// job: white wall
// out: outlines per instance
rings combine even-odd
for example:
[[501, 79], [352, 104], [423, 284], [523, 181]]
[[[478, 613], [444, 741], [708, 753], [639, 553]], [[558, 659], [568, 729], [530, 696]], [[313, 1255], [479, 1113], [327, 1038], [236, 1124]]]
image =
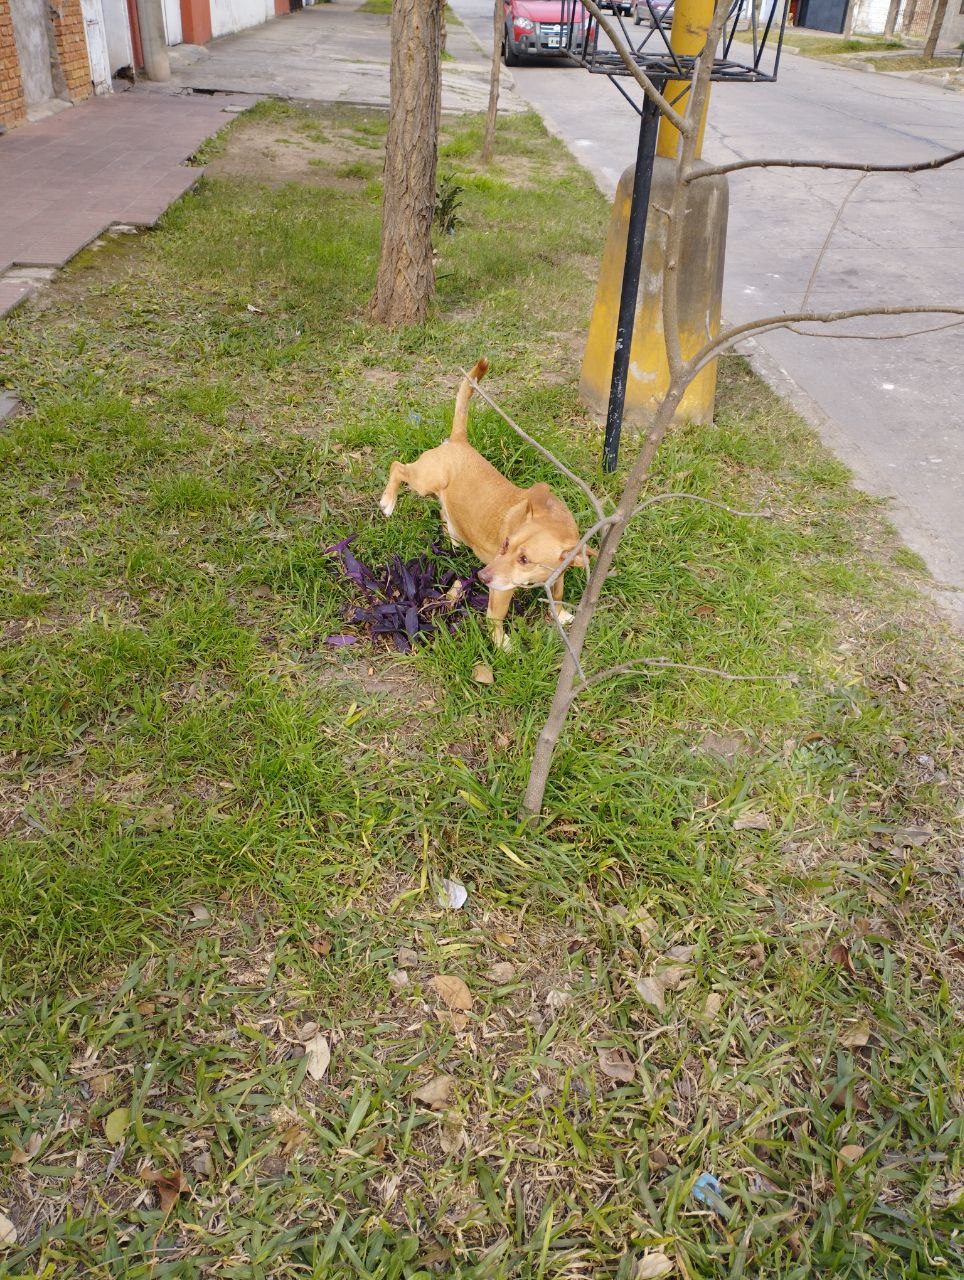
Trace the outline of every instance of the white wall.
[[162, 0], [162, 10], [166, 43], [169, 47], [182, 43], [183, 38], [180, 5], [180, 0]]
[[211, 13], [212, 35], [215, 37], [260, 24], [274, 16], [274, 0], [211, 0]]
[[889, 9], [889, 0], [857, 0], [855, 5], [854, 18], [851, 29], [853, 33], [878, 34], [883, 33]]
[[128, 14], [126, 0], [101, 0], [104, 20], [104, 25], [110, 70], [113, 76], [120, 68], [133, 65], [133, 57]]

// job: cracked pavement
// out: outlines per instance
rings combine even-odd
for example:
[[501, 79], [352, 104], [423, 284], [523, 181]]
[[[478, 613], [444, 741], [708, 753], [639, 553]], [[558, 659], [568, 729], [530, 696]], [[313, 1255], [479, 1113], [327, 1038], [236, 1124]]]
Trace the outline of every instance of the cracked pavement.
[[[751, 353], [759, 370], [806, 415], [867, 492], [889, 499], [889, 511], [908, 546], [922, 556], [936, 580], [935, 593], [951, 614], [964, 625], [964, 327], [889, 341], [868, 341], [864, 335], [946, 325], [949, 317], [912, 317], [851, 321], [839, 327], [851, 337], [835, 339], [775, 331], [753, 341]], [[793, 55], [784, 55], [777, 84], [714, 86], [704, 157], [713, 162], [762, 157], [905, 163], [933, 158], [963, 145], [964, 95], [883, 74], [872, 75]], [[818, 309], [922, 303], [964, 305], [964, 162], [926, 174], [866, 176], [850, 196], [811, 288], [810, 301]], [[828, 229], [860, 175], [818, 170], [752, 170], [732, 175], [723, 311], [731, 323], [799, 307]], [[604, 78], [558, 64], [514, 67], [515, 86], [611, 197], [621, 172], [635, 156], [636, 126], [633, 110]], [[452, 0], [456, 12], [486, 47], [491, 40], [491, 7], [480, 0]]]

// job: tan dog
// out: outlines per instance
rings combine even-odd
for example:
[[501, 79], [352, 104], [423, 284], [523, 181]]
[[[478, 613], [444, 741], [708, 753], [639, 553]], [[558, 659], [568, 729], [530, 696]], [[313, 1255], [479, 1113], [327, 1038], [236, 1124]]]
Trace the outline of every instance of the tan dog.
[[[437, 448], [428, 450], [412, 463], [393, 462], [379, 506], [387, 518], [393, 514], [401, 484], [406, 483], [421, 496], [433, 494], [440, 500], [442, 517], [454, 545], [467, 544], [485, 565], [478, 576], [489, 588], [488, 614], [496, 647], [509, 647], [503, 626], [515, 589], [541, 585], [575, 547], [581, 535], [567, 506], [543, 482], [522, 490], [503, 476], [467, 442], [468, 405], [474, 391], [470, 379], [481, 380], [489, 366], [483, 357], [460, 386], [450, 438]], [[556, 602], [563, 599], [564, 575], [558, 577], [550, 590]], [[573, 564], [589, 565], [583, 550]], [[571, 621], [572, 615], [560, 608], [561, 621]]]

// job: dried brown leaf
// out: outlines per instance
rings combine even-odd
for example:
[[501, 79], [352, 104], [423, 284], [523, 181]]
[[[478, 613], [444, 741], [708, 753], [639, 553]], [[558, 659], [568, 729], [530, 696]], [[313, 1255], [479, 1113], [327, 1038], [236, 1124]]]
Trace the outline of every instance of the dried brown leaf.
[[687, 966], [679, 965], [673, 965], [658, 969], [653, 979], [659, 982], [665, 990], [675, 990], [683, 980], [692, 978], [692, 972]]
[[769, 831], [772, 827], [771, 820], [767, 814], [757, 811], [746, 811], [733, 822], [733, 830], [738, 831], [750, 830], [757, 831]]
[[439, 1139], [441, 1148], [445, 1154], [452, 1155], [457, 1154], [467, 1143], [467, 1134], [457, 1113], [447, 1113], [442, 1121]]
[[404, 969], [416, 966], [419, 960], [418, 953], [411, 948], [401, 947], [397, 953], [397, 961], [398, 967]]
[[695, 945], [677, 945], [670, 948], [666, 953], [666, 958], [675, 962], [682, 964], [690, 963], [697, 949]]
[[493, 940], [497, 945], [505, 947], [510, 947], [514, 946], [516, 940], [514, 935], [501, 931], [493, 934]]
[[450, 1096], [454, 1083], [454, 1078], [450, 1075], [442, 1074], [435, 1077], [412, 1092], [412, 1097], [415, 1101], [420, 1102], [434, 1110], [440, 1110], [444, 1108]]
[[490, 966], [485, 975], [488, 980], [499, 985], [505, 984], [511, 982], [515, 975], [515, 966], [508, 962], [497, 962]]
[[188, 908], [194, 920], [198, 922], [206, 923], [212, 921], [212, 916], [207, 907], [200, 903], [191, 903]]
[[398, 969], [389, 974], [388, 979], [389, 985], [396, 990], [400, 990], [408, 986], [410, 981], [408, 973], [405, 969]]
[[721, 993], [717, 992], [710, 992], [707, 997], [702, 1014], [704, 1020], [711, 1021], [715, 1019], [719, 1013], [723, 1002], [723, 997]]
[[12, 1221], [4, 1214], [0, 1212], [0, 1248], [12, 1246], [17, 1242], [18, 1236], [17, 1229]]
[[26, 1164], [36, 1156], [42, 1144], [42, 1134], [36, 1130], [29, 1138], [25, 1148], [14, 1147], [9, 1162], [14, 1165]]
[[837, 942], [831, 948], [829, 954], [830, 963], [838, 967], [846, 969], [850, 974], [855, 975], [856, 971], [853, 964], [849, 947], [844, 942]]
[[490, 685], [494, 683], [494, 675], [491, 667], [485, 663], [477, 663], [472, 670], [472, 677], [475, 682], [485, 685]]
[[569, 991], [558, 989], [550, 989], [546, 995], [545, 1000], [545, 1004], [552, 1013], [557, 1013], [572, 1003], [572, 995]]
[[661, 1015], [665, 1010], [664, 987], [661, 977], [640, 977], [635, 984], [635, 988], [645, 1002], [654, 1007]]
[[608, 1048], [598, 1047], [597, 1051], [600, 1069], [606, 1076], [624, 1083], [631, 1083], [635, 1078], [636, 1073], [634, 1062], [625, 1050], [618, 1047]]
[[439, 996], [450, 1010], [470, 1010], [473, 1004], [473, 1000], [468, 988], [463, 980], [457, 976], [440, 974], [435, 976], [431, 979], [431, 984]]
[[663, 1277], [669, 1276], [676, 1268], [676, 1263], [663, 1252], [649, 1253], [635, 1261], [631, 1273], [631, 1280], [659, 1280]]
[[843, 1047], [854, 1048], [865, 1047], [868, 1043], [872, 1032], [868, 1021], [864, 1020], [845, 1030], [839, 1037], [839, 1042]]
[[177, 1168], [169, 1171], [161, 1171], [149, 1169], [143, 1171], [142, 1177], [145, 1182], [154, 1187], [157, 1193], [160, 1207], [165, 1217], [170, 1214], [181, 1194], [190, 1188], [181, 1170]]
[[838, 1151], [838, 1167], [852, 1164], [861, 1158], [865, 1150], [863, 1146], [856, 1144], [847, 1144]]
[[323, 1079], [328, 1069], [331, 1058], [330, 1046], [324, 1034], [317, 1032], [305, 1045], [305, 1056], [308, 1060], [306, 1070], [311, 1079], [317, 1082]]

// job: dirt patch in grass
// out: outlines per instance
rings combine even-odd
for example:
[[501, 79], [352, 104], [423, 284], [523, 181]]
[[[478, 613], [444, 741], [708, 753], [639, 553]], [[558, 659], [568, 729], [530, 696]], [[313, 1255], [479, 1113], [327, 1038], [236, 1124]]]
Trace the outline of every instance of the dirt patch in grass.
[[335, 136], [325, 139], [295, 130], [286, 120], [268, 119], [241, 123], [236, 131], [232, 131], [219, 153], [206, 164], [205, 171], [209, 176], [252, 180], [268, 186], [282, 186], [293, 181], [307, 185], [357, 190], [370, 175], [353, 169], [371, 159], [371, 152], [353, 142], [350, 136]]

